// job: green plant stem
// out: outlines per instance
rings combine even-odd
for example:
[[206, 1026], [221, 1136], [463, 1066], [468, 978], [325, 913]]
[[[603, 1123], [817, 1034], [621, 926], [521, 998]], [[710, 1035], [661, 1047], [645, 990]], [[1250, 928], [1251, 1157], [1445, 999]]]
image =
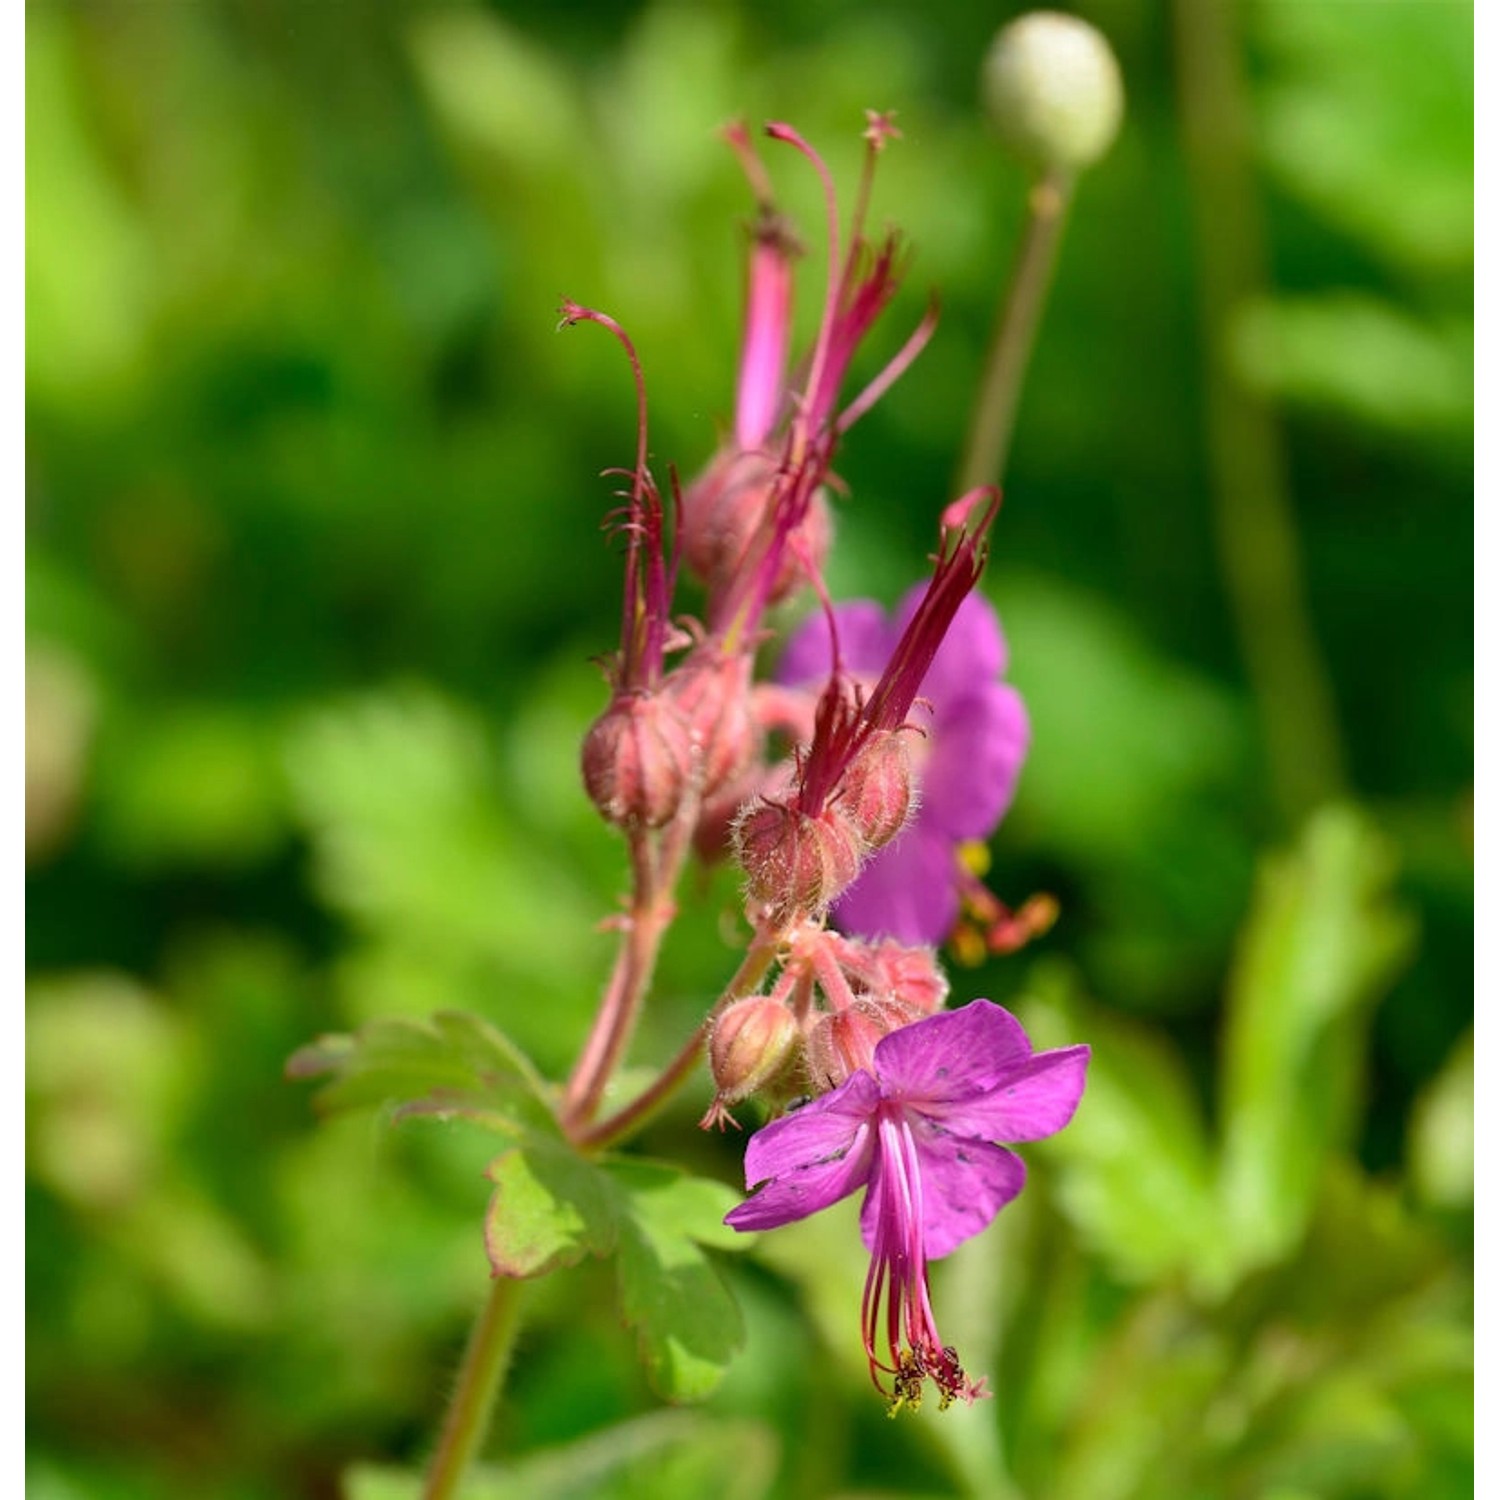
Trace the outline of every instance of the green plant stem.
[[422, 1500], [456, 1500], [465, 1471], [483, 1444], [511, 1354], [519, 1322], [520, 1283], [512, 1278], [497, 1277], [476, 1320], [422, 1495]]
[[1008, 455], [1022, 386], [1053, 271], [1073, 187], [1072, 176], [1050, 171], [1034, 182], [1027, 196], [1027, 217], [1009, 281], [999, 307], [960, 470], [958, 489], [961, 494], [983, 485], [1000, 483]]
[[1191, 190], [1203, 352], [1203, 390], [1217, 547], [1230, 608], [1262, 729], [1272, 789], [1285, 821], [1294, 826], [1317, 805], [1339, 794], [1345, 773], [1333, 697], [1306, 606], [1301, 555], [1280, 429], [1270, 406], [1236, 380], [1223, 357], [1232, 320], [1249, 301], [1265, 295], [1269, 282], [1264, 230], [1247, 148], [1250, 137], [1248, 100], [1230, 0], [1177, 0], [1174, 9], [1182, 129]]

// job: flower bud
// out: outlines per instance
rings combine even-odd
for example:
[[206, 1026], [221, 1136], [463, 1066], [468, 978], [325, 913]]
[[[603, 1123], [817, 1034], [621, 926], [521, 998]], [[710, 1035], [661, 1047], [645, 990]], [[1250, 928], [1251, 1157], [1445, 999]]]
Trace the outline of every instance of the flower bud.
[[[683, 552], [688, 565], [711, 592], [722, 592], [731, 584], [759, 536], [769, 531], [777, 470], [774, 461], [764, 453], [730, 450], [721, 453], [688, 489], [683, 500]], [[813, 495], [806, 515], [792, 533], [769, 590], [767, 603], [778, 603], [806, 581], [805, 557], [814, 567], [821, 567], [832, 540], [832, 519], [824, 493], [820, 490]]]
[[1123, 87], [1118, 65], [1106, 40], [1094, 27], [1074, 16], [1040, 10], [1020, 17], [1000, 29], [991, 45], [983, 68], [983, 90], [988, 110], [1007, 146], [1030, 167], [1072, 173], [1092, 164], [1106, 152], [1119, 130], [1124, 104]]
[[888, 1001], [858, 1000], [845, 1009], [823, 1017], [809, 1033], [806, 1045], [808, 1070], [815, 1087], [824, 1090], [836, 1088], [859, 1069], [872, 1070], [875, 1047], [885, 1035], [920, 1018], [919, 1011]]
[[922, 1015], [934, 1013], [943, 1006], [949, 991], [949, 984], [933, 949], [922, 947], [909, 947], [893, 940], [886, 940], [872, 946], [869, 954], [881, 991]]
[[913, 778], [909, 754], [902, 731], [878, 731], [852, 761], [842, 777], [839, 807], [857, 828], [871, 850], [878, 849], [891, 841], [904, 827], [913, 805]]
[[671, 704], [660, 695], [635, 694], [616, 698], [592, 725], [582, 744], [581, 765], [586, 792], [605, 820], [619, 827], [660, 827], [671, 819], [693, 774], [694, 748], [689, 728]]
[[754, 996], [734, 1002], [715, 1018], [708, 1046], [709, 1060], [717, 1090], [716, 1103], [724, 1107], [739, 1102], [775, 1082], [793, 1061], [801, 1043], [801, 1031], [790, 1010], [781, 1002], [765, 996]]
[[757, 735], [750, 707], [749, 687], [750, 659], [739, 655], [727, 655], [708, 642], [698, 648], [663, 681], [662, 691], [688, 729], [699, 760], [702, 794], [709, 798], [745, 769], [755, 751]]
[[785, 800], [793, 791], [793, 772], [790, 762], [784, 761], [769, 767], [763, 764], [753, 764], [704, 800], [693, 836], [693, 851], [705, 865], [711, 865], [733, 853], [734, 824], [747, 804], [758, 797], [767, 800]]
[[865, 848], [854, 826], [835, 808], [826, 808], [814, 817], [781, 802], [758, 800], [745, 807], [734, 829], [735, 850], [747, 876], [747, 892], [751, 902], [766, 907], [769, 919], [780, 928], [797, 919], [819, 913], [856, 878]]

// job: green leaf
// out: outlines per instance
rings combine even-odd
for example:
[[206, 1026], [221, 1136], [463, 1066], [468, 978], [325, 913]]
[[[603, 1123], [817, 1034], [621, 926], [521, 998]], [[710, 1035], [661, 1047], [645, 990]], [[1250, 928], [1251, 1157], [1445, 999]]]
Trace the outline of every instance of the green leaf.
[[1471, 1208], [1474, 1200], [1474, 1046], [1472, 1029], [1456, 1046], [1440, 1072], [1423, 1091], [1412, 1112], [1408, 1152], [1413, 1185], [1426, 1202], [1443, 1209]]
[[585, 1256], [618, 1253], [618, 1289], [623, 1320], [637, 1331], [640, 1352], [653, 1387], [668, 1400], [699, 1400], [713, 1391], [744, 1339], [743, 1321], [737, 1304], [701, 1247], [744, 1249], [749, 1239], [724, 1226], [723, 1218], [740, 1196], [721, 1183], [691, 1177], [668, 1165], [634, 1159], [589, 1160], [560, 1141], [532, 1138], [500, 1154], [488, 1169], [496, 1188], [486, 1222], [486, 1245], [495, 1274], [532, 1278], [578, 1262]]
[[369, 938], [401, 944], [430, 964], [450, 971], [472, 961], [483, 963], [529, 994], [555, 995], [594, 977], [591, 945], [540, 940], [546, 935], [586, 930], [596, 916], [590, 895], [532, 844], [503, 796], [495, 769], [495, 750], [485, 724], [471, 710], [426, 689], [407, 687], [378, 692], [308, 716], [293, 727], [284, 751], [294, 802], [311, 835], [316, 883], [326, 900]]
[[1397, 303], [1365, 294], [1332, 292], [1294, 298], [1262, 299], [1240, 307], [1230, 333], [1230, 352], [1239, 374], [1254, 388], [1316, 410], [1328, 410], [1364, 423], [1383, 434], [1467, 434], [1473, 423], [1473, 329], [1456, 318], [1444, 323], [1413, 317]]
[[629, 1197], [632, 1212], [657, 1233], [684, 1237], [715, 1249], [735, 1251], [747, 1249], [756, 1238], [734, 1229], [723, 1223], [725, 1216], [743, 1200], [743, 1194], [719, 1181], [690, 1175], [676, 1167], [658, 1162], [624, 1157], [609, 1162], [610, 1174]]
[[487, 1171], [496, 1188], [485, 1221], [486, 1248], [495, 1274], [526, 1278], [538, 1276], [581, 1260], [586, 1254], [605, 1255], [616, 1246], [620, 1205], [612, 1180], [601, 1168], [562, 1142], [534, 1138], [497, 1156]]
[[[772, 1431], [749, 1421], [714, 1421], [686, 1412], [657, 1412], [586, 1436], [568, 1444], [530, 1454], [497, 1467], [476, 1466], [465, 1479], [461, 1500], [656, 1500], [662, 1496], [714, 1495], [721, 1500], [758, 1500], [769, 1491], [777, 1466], [777, 1441]], [[417, 1500], [423, 1478], [409, 1470], [361, 1464], [346, 1472], [344, 1490], [349, 1500]]]
[[1038, 965], [1031, 976], [1032, 999], [1021, 1007], [1022, 1017], [1038, 1049], [1089, 1041], [1092, 1048], [1087, 1084], [1077, 1115], [1059, 1135], [1030, 1149], [1062, 1164], [1057, 1187], [1061, 1206], [1080, 1234], [1125, 1281], [1145, 1281], [1175, 1272], [1188, 1272], [1209, 1283], [1218, 1279], [1225, 1257], [1214, 1190], [1212, 1157], [1203, 1119], [1179, 1055], [1156, 1036], [1080, 999], [1072, 975], [1058, 966]]
[[723, 1185], [685, 1176], [672, 1167], [636, 1161], [612, 1162], [610, 1170], [627, 1208], [621, 1224], [619, 1287], [624, 1320], [637, 1330], [640, 1351], [653, 1387], [669, 1401], [701, 1400], [713, 1391], [744, 1340], [744, 1326], [739, 1307], [699, 1244], [742, 1249], [747, 1239], [722, 1225], [722, 1218], [740, 1197]]
[[423, 1022], [406, 1018], [378, 1019], [352, 1034], [329, 1034], [298, 1050], [287, 1063], [287, 1075], [296, 1079], [332, 1076], [314, 1100], [321, 1113], [330, 1114], [363, 1107], [389, 1107], [396, 1118], [418, 1114], [465, 1118], [505, 1134], [538, 1130], [556, 1134], [545, 1083], [515, 1046], [483, 1018], [460, 1012], [440, 1012]]
[[1413, 921], [1392, 899], [1395, 865], [1388, 843], [1353, 809], [1331, 808], [1314, 816], [1295, 851], [1265, 861], [1231, 978], [1222, 1071], [1225, 1120], [1221, 1186], [1231, 1244], [1243, 1269], [1266, 1263], [1282, 1254], [1304, 1230], [1328, 1154], [1347, 1143], [1353, 1130], [1365, 1017], [1406, 961], [1415, 937]]

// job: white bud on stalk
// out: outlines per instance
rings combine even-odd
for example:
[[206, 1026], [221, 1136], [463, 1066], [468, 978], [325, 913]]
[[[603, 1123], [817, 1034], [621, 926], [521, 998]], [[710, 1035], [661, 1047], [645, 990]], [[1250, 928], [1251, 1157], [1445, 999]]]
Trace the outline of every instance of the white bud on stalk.
[[1106, 40], [1094, 27], [1074, 16], [1041, 10], [1023, 16], [1000, 28], [983, 63], [983, 87], [986, 106], [1004, 141], [1029, 167], [1072, 174], [1102, 158], [1117, 135], [1123, 114], [1124, 92], [1118, 64]]

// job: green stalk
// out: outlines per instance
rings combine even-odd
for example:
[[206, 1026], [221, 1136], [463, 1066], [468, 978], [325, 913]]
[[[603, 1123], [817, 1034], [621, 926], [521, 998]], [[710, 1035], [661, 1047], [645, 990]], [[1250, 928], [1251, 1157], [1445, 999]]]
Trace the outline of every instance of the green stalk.
[[1177, 0], [1174, 9], [1182, 126], [1194, 224], [1203, 346], [1203, 385], [1215, 531], [1221, 568], [1240, 648], [1262, 728], [1271, 786], [1285, 821], [1293, 827], [1318, 804], [1338, 795], [1344, 779], [1343, 755], [1331, 688], [1307, 610], [1300, 546], [1280, 428], [1269, 405], [1235, 379], [1222, 356], [1228, 330], [1236, 313], [1270, 286], [1265, 233], [1249, 157], [1250, 110], [1230, 0]]
[[958, 490], [961, 495], [979, 486], [1000, 483], [1007, 459], [1023, 382], [1051, 280], [1074, 183], [1072, 175], [1054, 169], [1040, 176], [1027, 194], [1027, 216], [1010, 279], [1000, 303], [960, 470]]
[[520, 1283], [511, 1277], [496, 1277], [474, 1326], [422, 1496], [422, 1500], [456, 1500], [466, 1470], [481, 1449], [505, 1375], [519, 1325]]

